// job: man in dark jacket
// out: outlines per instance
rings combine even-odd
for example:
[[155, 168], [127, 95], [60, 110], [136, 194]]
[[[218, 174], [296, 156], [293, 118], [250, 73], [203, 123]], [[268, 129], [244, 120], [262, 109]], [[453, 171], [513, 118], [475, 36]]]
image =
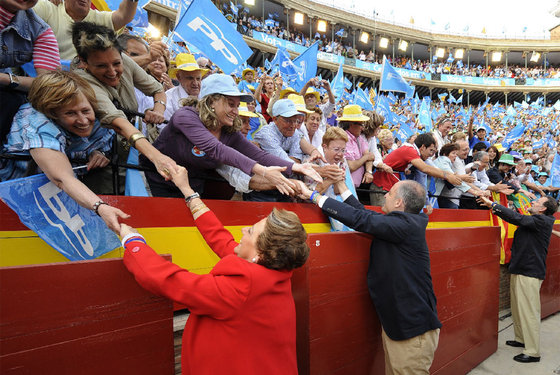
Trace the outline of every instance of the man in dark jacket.
[[383, 329], [382, 336], [384, 345], [386, 373], [423, 373], [428, 374], [439, 339], [439, 329], [442, 325], [437, 317], [436, 302], [430, 271], [430, 258], [425, 236], [425, 231], [428, 221], [428, 216], [420, 212], [424, 206], [426, 197], [425, 189], [415, 181], [408, 180], [395, 183], [385, 197], [385, 202], [382, 208], [386, 215], [365, 209], [346, 187], [343, 180], [335, 185], [335, 191], [339, 191], [344, 203], [308, 190], [305, 185], [300, 184], [302, 192], [301, 197], [309, 199], [320, 206], [327, 215], [336, 219], [356, 230], [373, 235], [370, 251], [370, 263], [367, 277], [369, 290]]
[[506, 345], [525, 348], [522, 354], [516, 355], [513, 360], [524, 363], [540, 361], [539, 345], [540, 341], [540, 325], [541, 315], [540, 288], [545, 277], [546, 267], [546, 259], [551, 235], [555, 219], [553, 215], [558, 210], [558, 204], [554, 198], [546, 196], [532, 202], [529, 209], [530, 215], [523, 215], [489, 200], [483, 197], [479, 198], [482, 203], [492, 208], [492, 212], [506, 221], [518, 226], [514, 235], [511, 251], [512, 255], [509, 268], [511, 274], [510, 283], [510, 290], [511, 308], [514, 327], [515, 340], [507, 340]]

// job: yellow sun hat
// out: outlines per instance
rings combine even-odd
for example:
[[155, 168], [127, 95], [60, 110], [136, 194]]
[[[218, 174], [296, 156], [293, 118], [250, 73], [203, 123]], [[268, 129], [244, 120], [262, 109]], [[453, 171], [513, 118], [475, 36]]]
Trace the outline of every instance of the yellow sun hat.
[[240, 102], [239, 106], [238, 107], [238, 112], [239, 116], [250, 117], [257, 117], [259, 116], [255, 113], [248, 110], [248, 107], [246, 102]]
[[304, 98], [300, 95], [295, 94], [292, 94], [288, 95], [287, 99], [291, 100], [295, 104], [298, 111], [307, 114], [313, 113], [313, 111], [311, 111], [306, 108]]
[[176, 74], [178, 70], [189, 71], [200, 71], [203, 77], [209, 70], [207, 69], [200, 68], [193, 55], [185, 53], [179, 53], [175, 58], [176, 67], [169, 69], [169, 75], [172, 79], [176, 78]]
[[338, 117], [336, 121], [345, 121], [362, 122], [369, 121], [369, 117], [364, 115], [363, 115], [361, 106], [360, 106], [356, 104], [352, 104], [350, 105], [346, 105], [343, 110], [343, 114], [342, 117]]

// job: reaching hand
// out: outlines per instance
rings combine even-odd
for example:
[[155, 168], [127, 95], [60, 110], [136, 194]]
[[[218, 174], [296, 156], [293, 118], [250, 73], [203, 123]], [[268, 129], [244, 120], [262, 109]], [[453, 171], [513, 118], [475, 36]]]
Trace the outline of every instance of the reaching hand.
[[300, 192], [298, 196], [299, 198], [304, 199], [310, 199], [312, 192], [303, 181], [295, 180], [294, 179], [294, 183], [298, 185], [297, 188]]
[[119, 219], [127, 219], [131, 217], [119, 209], [115, 207], [109, 205], [103, 204], [98, 207], [98, 211], [99, 215], [110, 229], [116, 233], [119, 233], [120, 228]]
[[171, 171], [177, 172], [178, 165], [176, 164], [174, 160], [163, 154], [162, 154], [152, 160], [159, 174], [167, 181], [171, 179]]
[[458, 176], [454, 174], [450, 173], [448, 173], [446, 179], [447, 181], [456, 186], [461, 185], [462, 181], [462, 179]]
[[137, 230], [127, 224], [121, 223], [120, 226], [119, 231], [119, 235], [122, 239], [123, 238], [128, 235], [133, 233], [137, 233]]
[[489, 199], [483, 196], [481, 196], [477, 198], [477, 202], [478, 202], [485, 206], [489, 208], [491, 207], [493, 202]]
[[90, 154], [88, 158], [89, 160], [87, 164], [87, 169], [88, 171], [96, 168], [102, 168], [108, 165], [110, 161], [104, 154], [97, 150], [95, 150]]
[[163, 113], [158, 112], [154, 110], [146, 110], [145, 113], [144, 117], [144, 121], [147, 123], [154, 124], [159, 124], [163, 123], [165, 119]]
[[181, 190], [186, 189], [190, 189], [190, 187], [187, 169], [182, 166], [178, 165], [176, 169], [174, 169], [170, 170], [171, 179], [174, 184]]
[[288, 179], [281, 173], [287, 169], [284, 167], [270, 166], [272, 167], [265, 167], [266, 171], [263, 177], [276, 187], [281, 193], [287, 195], [291, 195], [294, 193], [293, 186], [293, 182]]
[[314, 169], [310, 163], [298, 164], [300, 163], [294, 163], [291, 170], [297, 173], [303, 174], [309, 177], [318, 182], [322, 182], [323, 180], [319, 173]]
[[315, 149], [311, 152], [309, 162], [312, 162], [318, 159], [319, 159], [326, 163], [327, 162], [325, 158], [318, 149]]

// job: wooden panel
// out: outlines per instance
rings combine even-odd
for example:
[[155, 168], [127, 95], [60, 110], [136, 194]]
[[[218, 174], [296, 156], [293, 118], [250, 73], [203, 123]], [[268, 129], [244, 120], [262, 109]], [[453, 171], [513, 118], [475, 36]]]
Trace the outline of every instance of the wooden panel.
[[0, 268], [0, 353], [0, 369], [2, 374], [112, 374], [121, 373], [148, 374], [174, 374], [173, 323], [172, 303], [168, 300], [151, 294], [140, 287], [120, 260], [101, 260], [42, 265]]
[[[547, 262], [547, 269], [546, 276], [541, 288], [541, 315], [543, 318], [560, 311], [560, 238], [552, 234], [548, 251]], [[560, 225], [555, 225], [555, 230], [560, 230]]]
[[[293, 290], [297, 291], [296, 306], [298, 313], [298, 336], [301, 332], [299, 327], [304, 324], [300, 319], [305, 318], [309, 325], [305, 331], [307, 353], [298, 352], [300, 374], [376, 374], [384, 372], [384, 359], [381, 338], [381, 327], [367, 289], [366, 277], [369, 258], [370, 237], [364, 234], [348, 233], [312, 234], [308, 238], [312, 253], [305, 267], [297, 271], [293, 281]], [[440, 336], [440, 342], [432, 368], [432, 373], [449, 374], [466, 373], [497, 349], [499, 265], [499, 229], [495, 227], [484, 228], [428, 229], [427, 239], [430, 250], [433, 283], [438, 303], [438, 313], [443, 326]], [[306, 293], [309, 300], [303, 299]]]

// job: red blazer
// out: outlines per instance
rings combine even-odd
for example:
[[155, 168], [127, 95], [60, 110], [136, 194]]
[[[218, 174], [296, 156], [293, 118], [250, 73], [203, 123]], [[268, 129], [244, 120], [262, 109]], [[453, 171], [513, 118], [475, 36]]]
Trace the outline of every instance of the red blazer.
[[247, 374], [297, 374], [296, 349], [296, 329], [295, 306], [291, 291], [291, 271], [275, 271], [239, 258], [232, 250], [238, 245], [212, 212], [206, 212], [195, 221], [199, 230], [210, 247], [221, 259], [209, 274], [201, 275], [192, 273], [162, 258], [147, 245], [137, 240], [127, 243], [123, 262], [140, 285], [155, 294], [162, 295], [189, 308], [191, 312], [185, 327], [182, 344], [182, 373], [196, 375]]

